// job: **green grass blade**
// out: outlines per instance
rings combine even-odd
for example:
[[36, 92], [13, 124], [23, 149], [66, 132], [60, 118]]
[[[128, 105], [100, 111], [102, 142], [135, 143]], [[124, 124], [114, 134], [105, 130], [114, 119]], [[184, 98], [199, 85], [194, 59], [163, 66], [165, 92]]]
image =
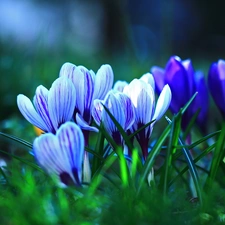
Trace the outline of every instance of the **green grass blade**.
[[220, 133], [220, 134], [216, 143], [215, 149], [213, 155], [213, 157], [210, 169], [208, 178], [206, 184], [206, 188], [210, 188], [216, 177], [219, 167], [220, 164], [224, 157], [225, 153], [225, 124], [224, 122]]
[[27, 147], [32, 149], [33, 147], [34, 146], [30, 143], [20, 138], [16, 137], [15, 136], [6, 134], [2, 132], [0, 132], [0, 135], [12, 140], [24, 145]]
[[163, 194], [166, 195], [167, 193], [168, 186], [168, 182], [171, 172], [172, 155], [176, 152], [176, 147], [177, 145], [181, 127], [180, 125], [181, 123], [181, 113], [178, 113], [178, 114], [174, 116], [172, 121], [171, 124], [171, 129], [169, 141], [167, 150], [166, 151], [166, 157], [163, 166], [163, 171], [161, 172], [160, 185], [161, 186], [158, 186], [163, 188]]
[[[183, 153], [187, 162], [187, 164], [189, 168], [190, 173], [194, 183], [195, 187], [199, 200], [200, 203], [202, 203], [202, 195], [200, 186], [199, 181], [197, 170], [194, 162], [193, 161], [192, 157], [189, 151], [189, 150], [184, 147], [182, 149], [182, 151]], [[184, 146], [184, 145], [181, 139], [179, 137], [178, 139], [179, 143], [183, 146]], [[169, 118], [168, 117], [167, 120], [170, 124], [171, 122]], [[179, 111], [182, 112], [182, 111], [183, 110]], [[196, 96], [195, 94], [194, 96]]]
[[[199, 179], [196, 167], [191, 155], [188, 149], [184, 148], [182, 148], [183, 153], [186, 159], [188, 167], [189, 167], [189, 170], [194, 183], [195, 187], [199, 200], [200, 204], [202, 204], [202, 194], [200, 186]], [[179, 137], [179, 142], [182, 146], [183, 144], [183, 143]]]
[[182, 139], [185, 140], [186, 140], [187, 137], [191, 131], [192, 127], [193, 127], [198, 116], [200, 112], [200, 109], [198, 109], [195, 113], [190, 120], [190, 122], [189, 122], [187, 127], [185, 131], [182, 136]]
[[196, 92], [192, 97], [183, 108], [179, 109], [181, 110], [181, 114], [183, 115], [192, 102], [194, 100], [198, 93]]
[[2, 150], [0, 150], [0, 152], [5, 154], [20, 161], [21, 162], [30, 166], [35, 169], [40, 171], [43, 172], [43, 171], [40, 167], [33, 163], [27, 160], [22, 158], [10, 153], [6, 152]]
[[[214, 144], [210, 146], [204, 151], [200, 154], [193, 160], [194, 162], [195, 163], [196, 163], [209, 153], [214, 149], [216, 144], [214, 142]], [[186, 172], [187, 172], [189, 167], [187, 166], [184, 168], [180, 171], [179, 170], [179, 174], [170, 181], [169, 186], [170, 186], [181, 176]]]
[[95, 148], [94, 152], [98, 155], [94, 154], [92, 166], [92, 175], [96, 172], [98, 168], [101, 164], [103, 159], [104, 151], [104, 136], [101, 131], [99, 131], [98, 136], [97, 142]]

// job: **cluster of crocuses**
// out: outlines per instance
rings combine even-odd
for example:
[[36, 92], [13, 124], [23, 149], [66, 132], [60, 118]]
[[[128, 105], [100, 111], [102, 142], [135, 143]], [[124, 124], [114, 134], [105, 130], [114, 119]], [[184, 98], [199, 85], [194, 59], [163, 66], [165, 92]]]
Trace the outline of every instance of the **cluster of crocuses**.
[[93, 71], [81, 66], [76, 66], [70, 63], [65, 63], [60, 70], [59, 77], [53, 83], [49, 90], [42, 86], [38, 86], [32, 103], [29, 98], [21, 94], [17, 98], [17, 103], [20, 111], [27, 120], [35, 126], [42, 130], [43, 134], [35, 139], [33, 145], [33, 152], [39, 164], [50, 174], [56, 174], [62, 184], [69, 185], [71, 182], [80, 185], [84, 182], [90, 182], [90, 167], [88, 154], [84, 149], [88, 144], [89, 132], [98, 132], [98, 128], [93, 125], [93, 120], [98, 126], [102, 123], [105, 129], [115, 141], [115, 142], [121, 149], [125, 148], [123, 138], [107, 112], [103, 106], [105, 106], [119, 123], [124, 131], [132, 133], [149, 122], [154, 121], [137, 135], [137, 139], [140, 144], [143, 154], [143, 159], [146, 159], [148, 152], [148, 144], [154, 123], [161, 118], [168, 108], [171, 101], [171, 92], [168, 85], [164, 86], [156, 105], [154, 90], [155, 86], [153, 76], [149, 73], [145, 74], [139, 79], [134, 79], [130, 84], [126, 84], [119, 82], [113, 87], [114, 74], [110, 65], [102, 65], [95, 75]]
[[[161, 118], [169, 107], [173, 113], [177, 113], [181, 107], [185, 105], [196, 92], [199, 93], [185, 113], [182, 120], [182, 130], [186, 128], [191, 118], [199, 108], [201, 109], [196, 122], [203, 131], [205, 128], [205, 121], [207, 117], [208, 105], [208, 93], [204, 76], [201, 72], [195, 72], [190, 60], [182, 61], [178, 56], [172, 56], [164, 69], [155, 66], [151, 68], [151, 73], [146, 73], [139, 79], [132, 80], [129, 84], [124, 81], [117, 81], [113, 88], [114, 77], [112, 69], [110, 65], [102, 65], [95, 75], [93, 71], [81, 66], [76, 66], [70, 63], [65, 63], [60, 70], [59, 77], [53, 83], [49, 90], [42, 86], [38, 86], [32, 103], [29, 98], [21, 94], [17, 98], [17, 102], [19, 109], [25, 118], [31, 123], [42, 130], [43, 134], [35, 139], [33, 146], [33, 152], [38, 162], [48, 173], [57, 175], [61, 183], [67, 185], [71, 183], [81, 186], [82, 182], [90, 182], [90, 171], [89, 154], [83, 149], [88, 145], [88, 141], [90, 132], [98, 132], [98, 128], [92, 124], [94, 120], [98, 127], [102, 123], [107, 133], [111, 135], [117, 145], [127, 153], [127, 149], [121, 134], [108, 113], [105, 109], [105, 106], [125, 131], [130, 134], [152, 121], [149, 126], [143, 129], [135, 136], [141, 148], [143, 160], [147, 159], [149, 141], [155, 122]], [[212, 65], [209, 71], [209, 88], [215, 101], [221, 111], [225, 116], [225, 86], [224, 82], [225, 76], [225, 62], [221, 60], [219, 62]], [[155, 102], [155, 88], [159, 96], [157, 104]]]
[[209, 91], [212, 97], [223, 116], [225, 119], [225, 60], [220, 60], [212, 64], [209, 69], [208, 74], [208, 82], [206, 82], [204, 75], [201, 71], [195, 72], [191, 60], [182, 60], [177, 56], [172, 56], [167, 63], [164, 69], [154, 65], [151, 69], [151, 73], [153, 74], [155, 80], [156, 86], [156, 92], [159, 94], [165, 84], [169, 84], [173, 97], [170, 106], [170, 110], [174, 113], [178, 112], [180, 108], [184, 107], [185, 105], [196, 92], [198, 93], [194, 100], [186, 111], [182, 118], [182, 129], [185, 130], [191, 119], [199, 109], [199, 113], [197, 117], [196, 122], [202, 132], [205, 133], [206, 129], [208, 113], [209, 101]]

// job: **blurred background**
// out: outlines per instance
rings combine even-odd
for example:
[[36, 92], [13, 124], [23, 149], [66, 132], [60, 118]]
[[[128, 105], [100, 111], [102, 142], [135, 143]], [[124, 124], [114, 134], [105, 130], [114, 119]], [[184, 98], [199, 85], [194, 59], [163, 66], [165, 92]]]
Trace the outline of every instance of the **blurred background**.
[[[216, 0], [212, 1], [194, 0], [159, 0], [155, 1], [147, 0], [73, 0], [0, 0], [0, 89], [1, 103], [0, 120], [6, 129], [16, 130], [18, 123], [13, 121], [22, 118], [17, 108], [16, 97], [20, 92], [32, 99], [37, 86], [41, 84], [48, 88], [57, 77], [62, 64], [68, 61], [78, 65], [82, 65], [95, 71], [104, 63], [109, 63], [114, 70], [115, 80], [121, 79], [129, 81], [135, 77], [139, 77], [144, 73], [148, 72], [153, 65], [164, 66], [171, 55], [179, 55], [182, 59], [191, 58], [195, 69], [202, 69], [206, 75], [211, 62], [221, 58], [225, 59], [225, 1]], [[12, 118], [10, 124], [7, 119]], [[24, 123], [27, 124], [24, 118]]]

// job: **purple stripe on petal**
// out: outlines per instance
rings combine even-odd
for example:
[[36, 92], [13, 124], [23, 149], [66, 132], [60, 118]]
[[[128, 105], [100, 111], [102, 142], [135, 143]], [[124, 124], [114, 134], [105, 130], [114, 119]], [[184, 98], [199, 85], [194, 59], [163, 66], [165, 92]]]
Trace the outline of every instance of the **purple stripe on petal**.
[[107, 65], [102, 65], [98, 71], [97, 71], [95, 79], [94, 94], [93, 99], [98, 99], [103, 100], [107, 93], [111, 90], [113, 85], [114, 77], [113, 71], [110, 65], [106, 64]]
[[49, 113], [51, 121], [54, 126], [55, 130], [57, 130], [59, 126], [67, 121], [71, 120], [74, 112], [76, 101], [76, 93], [75, 88], [72, 82], [68, 78], [64, 77], [59, 77], [52, 85], [52, 86], [49, 91], [48, 101]]
[[40, 115], [47, 126], [48, 127], [48, 131], [51, 132], [55, 133], [56, 130], [55, 129], [50, 118], [48, 108], [48, 91], [45, 87], [41, 86], [38, 86], [36, 90], [36, 94], [34, 98], [34, 103], [37, 110]]
[[41, 117], [36, 111], [33, 105], [30, 100], [30, 99], [25, 96], [21, 94], [17, 96], [17, 104], [20, 111], [25, 118], [32, 124], [38, 127], [44, 131], [48, 131], [48, 127], [45, 124]]
[[92, 112], [92, 116], [96, 123], [96, 124], [100, 126], [101, 121], [102, 117], [103, 106], [102, 105], [103, 101], [99, 100], [95, 99], [97, 100], [94, 100], [94, 102]]
[[73, 78], [73, 74], [76, 68], [76, 66], [74, 64], [67, 62], [63, 64], [60, 70], [59, 77], [64, 76], [65, 76], [70, 79], [72, 80]]

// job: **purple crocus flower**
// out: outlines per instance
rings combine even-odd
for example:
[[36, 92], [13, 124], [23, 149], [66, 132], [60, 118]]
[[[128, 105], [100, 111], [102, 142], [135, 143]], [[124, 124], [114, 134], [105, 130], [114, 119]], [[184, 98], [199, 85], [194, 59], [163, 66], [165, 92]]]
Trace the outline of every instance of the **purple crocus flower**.
[[31, 123], [35, 126], [46, 132], [56, 133], [57, 129], [64, 123], [71, 120], [73, 115], [75, 105], [76, 97], [76, 92], [74, 86], [70, 80], [66, 77], [62, 77], [55, 80], [50, 89], [51, 90], [47, 90], [44, 86], [41, 85], [37, 87], [35, 95], [33, 101], [33, 105], [29, 98], [22, 94], [17, 95], [17, 104], [20, 111], [25, 118]]
[[122, 146], [123, 148], [123, 140], [121, 135], [119, 131], [104, 108], [103, 105], [107, 107], [111, 113], [126, 132], [129, 128], [130, 128], [134, 121], [134, 108], [132, 103], [129, 97], [121, 92], [117, 91], [111, 90], [107, 95], [104, 100], [98, 100], [98, 99], [94, 101], [94, 107], [92, 111], [92, 115], [95, 121], [99, 126], [101, 122], [102, 122], [106, 130], [112, 137], [115, 141], [118, 146]]
[[133, 124], [130, 129], [131, 132], [135, 132], [143, 126], [152, 121], [155, 120], [152, 124], [147, 127], [136, 135], [137, 140], [141, 147], [144, 160], [147, 158], [148, 152], [148, 145], [149, 141], [152, 131], [154, 123], [160, 119], [169, 107], [171, 100], [171, 94], [170, 87], [167, 85], [164, 86], [155, 107], [155, 103], [154, 82], [153, 76], [149, 73], [138, 79], [134, 79], [129, 85], [125, 86], [123, 93], [127, 94], [131, 100], [134, 106], [135, 120]]
[[55, 135], [51, 133], [47, 133], [40, 136], [36, 138], [33, 144], [33, 149], [35, 157], [40, 165], [42, 167], [51, 175], [56, 175], [64, 186], [73, 183], [76, 185], [81, 185], [82, 173], [82, 164], [84, 152], [84, 138], [83, 134], [81, 130], [75, 123], [71, 122], [65, 122], [57, 131]]
[[84, 130], [91, 131], [98, 131], [97, 128], [91, 126], [92, 120], [91, 112], [93, 107], [93, 103], [95, 99], [103, 100], [106, 95], [112, 88], [114, 77], [112, 69], [110, 65], [102, 65], [96, 74], [91, 70], [89, 70], [82, 66], [76, 66], [71, 63], [65, 63], [62, 67], [60, 71], [60, 77], [65, 76], [71, 79], [75, 87], [76, 91], [76, 103], [74, 113], [74, 119], [79, 126]]
[[208, 73], [208, 84], [210, 92], [213, 98], [223, 117], [225, 118], [225, 61], [223, 60], [218, 60], [218, 62], [212, 63]]
[[165, 68], [165, 69], [155, 66], [150, 69], [155, 79], [156, 86], [156, 90], [159, 94], [164, 85], [167, 84], [170, 86], [173, 97], [171, 103], [170, 108], [173, 113], [177, 113], [180, 109], [185, 106], [185, 105], [195, 93], [198, 92], [198, 94], [183, 116], [182, 121], [182, 129], [185, 130], [191, 118], [198, 109], [201, 110], [197, 119], [198, 124], [204, 131], [205, 121], [207, 117], [208, 107], [208, 94], [206, 84], [203, 73], [199, 72], [195, 72], [191, 62], [192, 61], [188, 59], [183, 61], [177, 56], [172, 56], [169, 60]]

